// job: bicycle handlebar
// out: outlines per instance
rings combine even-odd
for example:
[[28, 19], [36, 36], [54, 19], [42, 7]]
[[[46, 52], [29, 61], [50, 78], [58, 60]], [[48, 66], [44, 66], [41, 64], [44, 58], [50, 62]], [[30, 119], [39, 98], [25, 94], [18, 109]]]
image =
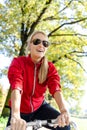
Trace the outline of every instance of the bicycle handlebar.
[[[42, 127], [43, 126], [47, 125], [51, 127], [54, 127], [55, 125], [58, 126], [57, 119], [50, 119], [48, 120], [37, 120], [31, 121], [27, 123], [26, 129], [31, 126], [32, 127], [36, 130], [37, 129]], [[75, 124], [72, 120], [70, 123], [71, 129], [76, 130], [78, 130], [76, 123]], [[11, 130], [9, 125], [5, 130]]]

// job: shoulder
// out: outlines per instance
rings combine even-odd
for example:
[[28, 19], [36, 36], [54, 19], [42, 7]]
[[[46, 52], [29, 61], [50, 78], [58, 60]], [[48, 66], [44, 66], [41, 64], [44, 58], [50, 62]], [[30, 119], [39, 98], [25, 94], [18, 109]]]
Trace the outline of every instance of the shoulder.
[[26, 56], [17, 56], [19, 57], [15, 57], [14, 56], [13, 61], [22, 61], [26, 60]]
[[11, 65], [16, 65], [20, 64], [21, 65], [25, 63], [26, 61], [26, 56], [21, 56], [17, 57], [14, 57], [11, 63]]
[[51, 62], [48, 62], [48, 67], [49, 65], [48, 70], [48, 72], [55, 72], [53, 71], [57, 72], [56, 66]]
[[56, 68], [54, 64], [52, 62], [48, 61], [49, 68], [52, 67], [52, 68]]
[[19, 57], [14, 57], [13, 60], [17, 60], [20, 61], [26, 59], [26, 56], [17, 56]]

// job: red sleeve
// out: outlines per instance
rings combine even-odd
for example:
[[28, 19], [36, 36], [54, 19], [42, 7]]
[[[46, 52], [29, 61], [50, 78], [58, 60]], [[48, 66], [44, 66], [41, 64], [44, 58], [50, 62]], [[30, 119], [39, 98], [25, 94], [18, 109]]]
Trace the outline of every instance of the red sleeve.
[[55, 65], [54, 67], [53, 63], [50, 62], [49, 65], [48, 78], [48, 85], [49, 91], [52, 95], [53, 96], [56, 91], [61, 91], [60, 78], [59, 74], [58, 76], [58, 70], [57, 72]]
[[20, 58], [14, 58], [8, 70], [8, 77], [11, 87], [12, 91], [13, 89], [17, 89], [22, 90], [23, 84], [23, 70], [21, 66], [23, 66], [20, 64], [22, 64], [19, 59]]

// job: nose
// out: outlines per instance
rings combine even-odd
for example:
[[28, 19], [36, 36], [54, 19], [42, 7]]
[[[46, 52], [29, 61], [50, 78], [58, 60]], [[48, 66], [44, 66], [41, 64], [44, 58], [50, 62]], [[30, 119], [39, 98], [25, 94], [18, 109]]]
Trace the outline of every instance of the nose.
[[42, 40], [39, 45], [40, 46], [42, 47], [43, 46], [44, 48]]

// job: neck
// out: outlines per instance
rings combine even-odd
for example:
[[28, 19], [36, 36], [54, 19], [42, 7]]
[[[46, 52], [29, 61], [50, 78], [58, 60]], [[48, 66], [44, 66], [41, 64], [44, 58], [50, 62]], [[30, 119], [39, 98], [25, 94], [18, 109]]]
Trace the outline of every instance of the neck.
[[37, 63], [42, 59], [40, 58], [32, 57], [31, 55], [31, 57], [32, 61], [36, 64]]

